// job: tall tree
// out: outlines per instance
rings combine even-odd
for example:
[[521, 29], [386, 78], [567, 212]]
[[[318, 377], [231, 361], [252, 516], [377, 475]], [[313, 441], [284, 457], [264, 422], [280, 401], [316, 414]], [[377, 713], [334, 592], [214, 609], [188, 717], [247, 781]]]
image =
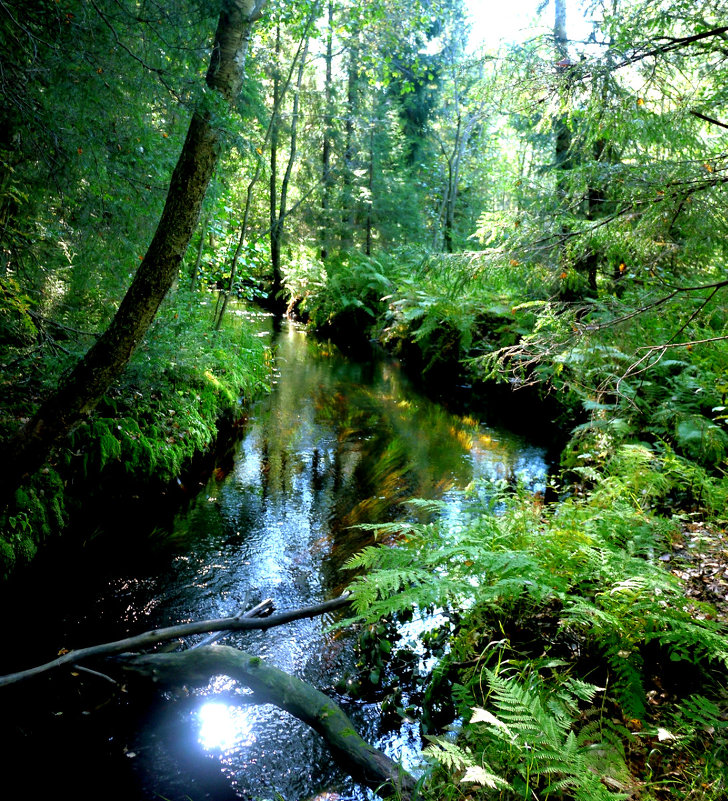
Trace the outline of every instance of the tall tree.
[[[165, 205], [154, 236], [128, 290], [111, 323], [61, 385], [4, 446], [0, 458], [0, 497], [6, 503], [24, 476], [40, 467], [56, 443], [97, 404], [113, 381], [121, 374], [176, 277], [198, 219], [202, 203], [221, 150], [222, 135], [217, 118], [216, 103], [208, 101], [200, 104], [193, 114], [179, 159], [172, 175]], [[260, 17], [266, 0], [223, 0], [205, 81], [208, 87], [228, 107], [234, 102], [242, 88], [244, 63], [253, 24]]]
[[358, 146], [357, 135], [360, 123], [362, 72], [360, 62], [360, 31], [356, 27], [351, 35], [348, 47], [347, 74], [347, 94], [345, 124], [345, 136], [343, 160], [343, 206], [341, 246], [345, 250], [353, 246], [357, 215], [356, 176], [358, 164]]
[[[254, 192], [263, 171], [263, 154], [270, 145], [271, 151], [270, 158], [274, 175], [277, 169], [278, 129], [280, 125], [281, 109], [286, 97], [296, 66], [303, 55], [304, 64], [309, 40], [309, 29], [315, 19], [315, 5], [308, 17], [303, 34], [284, 81], [273, 91], [273, 104], [263, 140], [256, 151], [260, 158], [256, 159], [255, 168], [247, 186], [244, 205], [236, 243], [230, 263], [230, 273], [215, 322], [217, 330], [221, 327], [235, 283], [239, 262], [247, 243], [250, 222], [254, 204]], [[268, 211], [269, 223], [268, 234], [272, 237], [275, 223], [274, 188], [269, 181], [268, 194]], [[278, 272], [274, 271], [272, 284], [276, 287], [269, 292], [272, 304], [276, 307], [276, 296], [282, 284], [282, 275], [280, 267], [280, 255], [278, 255]], [[276, 26], [276, 51], [279, 50], [279, 26]], [[281, 311], [281, 303], [276, 308]]]
[[[270, 159], [269, 208], [270, 229], [269, 229], [272, 278], [269, 296], [269, 305], [276, 311], [283, 311], [286, 306], [283, 294], [282, 248], [286, 218], [288, 213], [288, 195], [294, 168], [298, 153], [298, 133], [301, 93], [309, 46], [310, 29], [318, 13], [318, 5], [315, 3], [307, 20], [297, 55], [298, 65], [297, 77], [294, 89], [289, 130], [289, 143], [288, 158], [284, 173], [278, 186], [278, 160], [281, 116], [278, 110], [274, 116], [272, 124]], [[288, 84], [283, 85], [279, 73], [281, 46], [280, 25], [276, 31], [276, 57], [274, 65], [273, 96], [274, 108], [280, 109], [282, 102], [282, 96]]]
[[328, 254], [329, 232], [330, 221], [329, 211], [334, 183], [332, 169], [333, 109], [333, 50], [334, 28], [334, 0], [329, 0], [328, 8], [325, 53], [324, 100], [325, 104], [322, 155], [322, 180], [321, 213], [322, 222], [320, 235], [321, 241], [320, 259], [324, 262]]

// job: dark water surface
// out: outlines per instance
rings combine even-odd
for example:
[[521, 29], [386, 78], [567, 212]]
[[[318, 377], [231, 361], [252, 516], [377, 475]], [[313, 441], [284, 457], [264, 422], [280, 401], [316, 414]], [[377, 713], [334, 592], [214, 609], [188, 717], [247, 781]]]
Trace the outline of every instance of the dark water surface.
[[[492, 430], [473, 419], [455, 417], [416, 393], [393, 362], [358, 363], [344, 359], [330, 346], [313, 343], [295, 326], [287, 324], [275, 340], [277, 380], [274, 392], [254, 407], [232, 468], [219, 470], [168, 531], [117, 533], [112, 544], [100, 536], [69, 564], [48, 565], [3, 603], [3, 672], [48, 660], [62, 647], [74, 648], [180, 622], [231, 615], [269, 597], [279, 611], [318, 602], [337, 595], [351, 578], [342, 564], [371, 540], [369, 533], [351, 528], [354, 524], [399, 519], [412, 514], [403, 503], [413, 497], [444, 498], [453, 514], [464, 504], [463, 489], [479, 478], [522, 479], [535, 490], [542, 490], [546, 472], [544, 452], [503, 431]], [[286, 799], [367, 799], [332, 761], [319, 735], [274, 707], [247, 705], [244, 691], [224, 678], [202, 690], [159, 697], [140, 697], [138, 692], [120, 693], [102, 678], [82, 674], [38, 681], [0, 694], [4, 714], [2, 760], [5, 787], [20, 782], [24, 796], [84, 799]], [[353, 663], [353, 636], [327, 631], [334, 618], [308, 620], [262, 632], [232, 634], [224, 641], [256, 654], [330, 692]], [[376, 704], [343, 704], [363, 734], [416, 771], [420, 744], [416, 724], [382, 733]]]

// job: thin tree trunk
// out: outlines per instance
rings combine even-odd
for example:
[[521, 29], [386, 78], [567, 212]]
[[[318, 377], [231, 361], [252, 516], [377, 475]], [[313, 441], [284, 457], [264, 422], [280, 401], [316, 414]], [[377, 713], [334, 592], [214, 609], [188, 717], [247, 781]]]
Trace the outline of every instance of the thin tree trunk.
[[[48, 398], [28, 422], [6, 443], [0, 455], [0, 501], [7, 503], [25, 476], [40, 468], [55, 444], [95, 407], [112, 383], [120, 376], [152, 321], [161, 303], [176, 277], [198, 219], [203, 199], [220, 153], [221, 136], [209, 110], [199, 109], [193, 114], [179, 160], [173, 172], [165, 205], [153, 239], [120, 306], [108, 328], [85, 355], [55, 393]], [[232, 103], [239, 93], [243, 78], [243, 66], [253, 23], [259, 18], [266, 0], [223, 0], [206, 80], [208, 86]]]
[[328, 9], [328, 22], [325, 59], [325, 114], [322, 159], [322, 179], [323, 185], [321, 201], [321, 247], [320, 256], [322, 262], [326, 260], [328, 253], [329, 229], [330, 222], [329, 213], [333, 184], [331, 170], [331, 161], [333, 126], [333, 76], [332, 72], [333, 58], [333, 33], [334, 5], [333, 0], [329, 0]]
[[[270, 252], [272, 274], [270, 298], [274, 307], [276, 303], [276, 295], [282, 285], [280, 250], [280, 240], [277, 222], [278, 218], [277, 206], [278, 200], [277, 177], [277, 167], [279, 136], [279, 114], [273, 122], [270, 151], [270, 173], [269, 184]], [[273, 88], [273, 98], [274, 106], [278, 108], [280, 101], [280, 78], [278, 68], [281, 50], [281, 34], [279, 25], [276, 30]]]
[[[565, 171], [570, 168], [571, 137], [564, 110], [562, 109], [555, 119], [555, 162], [557, 169], [557, 194], [560, 204], [565, 204], [568, 189]], [[562, 74], [566, 75], [570, 67], [568, 52], [568, 42], [566, 28], [566, 0], [555, 0], [554, 42], [558, 68]], [[565, 89], [561, 89], [562, 98], [562, 105], [565, 106], [567, 99]]]
[[291, 122], [289, 156], [285, 173], [282, 180], [281, 185], [277, 219], [275, 223], [276, 245], [277, 245], [279, 270], [277, 276], [274, 272], [274, 281], [272, 292], [274, 306], [277, 310], [281, 305], [280, 297], [283, 290], [282, 273], [280, 266], [280, 254], [283, 241], [285, 222], [288, 212], [287, 208], [288, 190], [293, 169], [297, 156], [297, 142], [299, 115], [300, 96], [308, 51], [308, 40], [307, 38], [299, 66], [293, 102]]
[[483, 103], [467, 120], [464, 126], [459, 113], [456, 129], [455, 140], [451, 153], [448, 154], [442, 141], [439, 142], [447, 163], [448, 177], [441, 210], [441, 218], [443, 222], [443, 234], [444, 246], [447, 253], [454, 253], [455, 212], [459, 186], [459, 175], [462, 162], [474, 128], [483, 117], [485, 108]]
[[372, 255], [373, 223], [373, 196], [374, 174], [374, 121], [370, 122], [369, 151], [368, 180], [368, 196], [367, 205], [366, 228], [365, 253], [368, 257]]
[[205, 238], [207, 234], [207, 230], [209, 223], [209, 214], [203, 221], [200, 227], [200, 236], [195, 261], [191, 272], [190, 281], [190, 291], [194, 291], [196, 288], [200, 270]]
[[[254, 174], [248, 184], [246, 195], [246, 200], [237, 244], [231, 264], [230, 277], [220, 305], [219, 312], [215, 316], [215, 328], [219, 330], [225, 315], [236, 276], [239, 259], [246, 242], [248, 226], [252, 206], [253, 192], [261, 174], [263, 162], [262, 152], [267, 147], [280, 111], [280, 106], [287, 91], [298, 59], [303, 49], [304, 43], [308, 41], [308, 25], [306, 32], [300, 42], [296, 55], [292, 61], [284, 86], [279, 94], [278, 105], [274, 105], [262, 145], [258, 152], [261, 156], [257, 163]], [[313, 12], [308, 24], [313, 23]]]
[[447, 175], [448, 177], [444, 200], [443, 209], [444, 216], [443, 225], [443, 239], [446, 253], [453, 253], [454, 248], [453, 239], [455, 200], [457, 182], [456, 175], [456, 160], [460, 145], [461, 127], [461, 118], [459, 113], [458, 115], [455, 139], [452, 153], [447, 159]]
[[347, 86], [347, 110], [345, 124], [344, 179], [344, 212], [342, 220], [343, 228], [341, 240], [342, 247], [345, 251], [353, 246], [354, 231], [356, 220], [356, 209], [354, 196], [356, 147], [356, 123], [359, 112], [359, 49], [358, 34], [356, 34], [350, 46], [350, 53]]

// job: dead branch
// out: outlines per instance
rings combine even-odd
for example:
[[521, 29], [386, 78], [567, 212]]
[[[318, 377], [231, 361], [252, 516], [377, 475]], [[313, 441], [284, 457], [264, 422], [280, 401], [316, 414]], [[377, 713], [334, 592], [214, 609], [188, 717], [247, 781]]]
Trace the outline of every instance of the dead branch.
[[[633, 378], [647, 371], [659, 363], [669, 349], [683, 347], [690, 348], [695, 345], [728, 340], [728, 336], [719, 336], [696, 340], [692, 340], [675, 343], [664, 343], [657, 345], [639, 347], [637, 351], [646, 351], [643, 355], [629, 366], [618, 380], [615, 389], [616, 393], [627, 400], [637, 410], [637, 404], [625, 395], [621, 390], [622, 383], [629, 378]], [[654, 360], [650, 360], [655, 356]]]
[[[235, 619], [263, 617], [268, 616], [274, 611], [274, 607], [272, 599], [268, 598], [258, 604], [249, 610], [242, 609], [235, 615]], [[212, 645], [224, 637], [227, 632], [218, 631], [212, 633], [199, 642], [192, 645], [188, 650], [196, 649], [205, 646]]]
[[656, 308], [662, 305], [682, 293], [687, 293], [708, 290], [713, 290], [710, 297], [712, 297], [718, 290], [728, 286], [728, 280], [722, 280], [714, 283], [685, 287], [675, 287], [672, 292], [659, 298], [654, 301], [627, 314], [604, 323], [598, 324], [587, 324], [582, 327], [584, 331], [597, 331], [605, 329], [629, 320]]
[[714, 125], [728, 129], [728, 123], [726, 123], [693, 110], [692, 109], [689, 113], [695, 117]]
[[318, 604], [272, 615], [268, 617], [233, 617], [200, 621], [158, 629], [112, 642], [87, 647], [68, 652], [45, 664], [0, 677], [0, 688], [22, 681], [30, 679], [59, 668], [81, 662], [92, 657], [109, 656], [152, 647], [166, 641], [202, 633], [259, 629], [267, 629], [301, 619], [315, 617], [348, 604], [350, 600], [350, 593], [345, 593], [337, 598]]

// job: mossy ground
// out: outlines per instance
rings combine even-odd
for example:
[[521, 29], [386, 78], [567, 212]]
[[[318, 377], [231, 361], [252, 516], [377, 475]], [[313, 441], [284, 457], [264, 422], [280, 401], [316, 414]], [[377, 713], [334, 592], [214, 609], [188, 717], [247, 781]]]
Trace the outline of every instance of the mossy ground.
[[[241, 417], [246, 403], [268, 388], [269, 358], [260, 341], [237, 316], [220, 331], [212, 331], [208, 307], [194, 298], [180, 295], [164, 307], [153, 327], [136, 352], [121, 380], [111, 388], [92, 414], [57, 447], [48, 463], [16, 492], [14, 508], [8, 510], [0, 522], [0, 580], [30, 561], [46, 542], [61, 535], [72, 520], [84, 514], [94, 496], [105, 495], [105, 502], [133, 495], [158, 493], [179, 477], [195, 455], [209, 450], [215, 444], [220, 421]], [[12, 358], [12, 369], [6, 377], [0, 427], [6, 435], [27, 417], [45, 391], [59, 381], [72, 357], [61, 359], [52, 347], [28, 349], [24, 345]]]

